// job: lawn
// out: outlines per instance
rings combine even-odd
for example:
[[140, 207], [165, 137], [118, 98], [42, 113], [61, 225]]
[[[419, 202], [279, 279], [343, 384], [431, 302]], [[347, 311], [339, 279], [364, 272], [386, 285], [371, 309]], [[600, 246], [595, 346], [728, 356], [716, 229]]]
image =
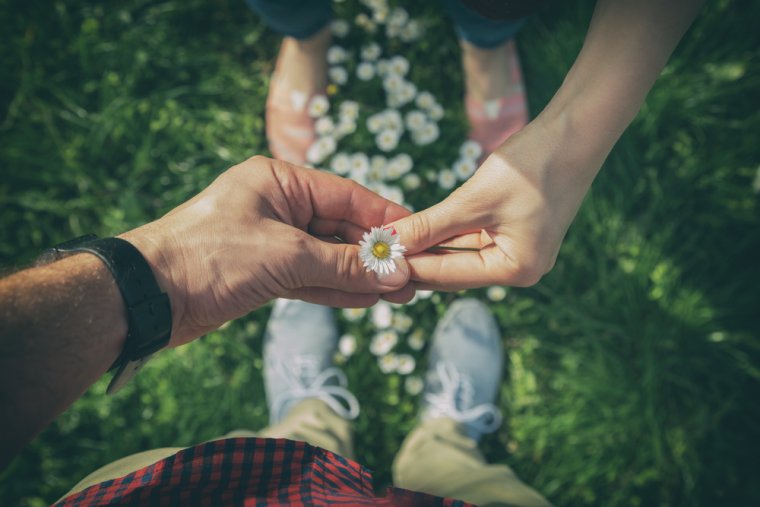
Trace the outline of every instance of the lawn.
[[[468, 292], [490, 304], [502, 329], [508, 362], [500, 400], [506, 424], [482, 443], [488, 459], [505, 462], [559, 506], [703, 506], [760, 504], [760, 404], [760, 60], [759, 3], [747, 1], [710, 1], [683, 40], [635, 120], [611, 154], [571, 228], [553, 271], [532, 288]], [[130, 0], [112, 4], [87, 0], [0, 0], [0, 266], [9, 271], [27, 265], [45, 247], [84, 233], [115, 234], [155, 218], [199, 191], [229, 165], [266, 150], [262, 110], [279, 40], [238, 0]], [[125, 455], [153, 447], [194, 444], [237, 428], [259, 428], [268, 421], [261, 376], [261, 340], [269, 309], [263, 308], [185, 347], [162, 353], [134, 382], [114, 397], [105, 397], [105, 378], [47, 429], [0, 476], [0, 505], [38, 506], [51, 503], [91, 470]], [[426, 341], [448, 304], [464, 294], [437, 293], [405, 308], [396, 308], [399, 342], [392, 353], [409, 355], [418, 363], [413, 374], [384, 373], [368, 345], [377, 328], [370, 315], [340, 314], [341, 331], [357, 338], [357, 352], [339, 358], [363, 407], [355, 426], [358, 459], [376, 471], [378, 488], [390, 482], [389, 466], [401, 441], [414, 424], [418, 399], [413, 380], [424, 372]], [[402, 2], [424, 30], [422, 38], [407, 41], [366, 32], [353, 21], [365, 8], [355, 2], [337, 3], [337, 14], [351, 23], [351, 32], [339, 43], [350, 50], [375, 39], [387, 55], [402, 55], [411, 62], [408, 78], [420, 90], [429, 90], [444, 109], [438, 139], [422, 147], [403, 139], [398, 149], [411, 154], [420, 187], [404, 184], [404, 200], [420, 210], [448, 194], [438, 175], [454, 162], [466, 132], [458, 49], [452, 28], [434, 3]], [[594, 2], [559, 2], [530, 19], [518, 37], [532, 112], [539, 112], [555, 91], [580, 48]], [[362, 109], [358, 129], [341, 140], [340, 151], [370, 153], [375, 141], [363, 125], [367, 115], [378, 112], [379, 86], [352, 78], [335, 88], [334, 103], [354, 99]], [[352, 75], [356, 57], [350, 51], [346, 65]]]

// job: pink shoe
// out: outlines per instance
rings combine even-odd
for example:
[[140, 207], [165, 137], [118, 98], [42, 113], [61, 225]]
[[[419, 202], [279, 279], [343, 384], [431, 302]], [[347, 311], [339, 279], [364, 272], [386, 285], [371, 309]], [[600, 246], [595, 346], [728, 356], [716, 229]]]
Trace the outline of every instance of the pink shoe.
[[514, 41], [508, 44], [507, 50], [510, 54], [513, 66], [512, 73], [517, 90], [508, 96], [485, 101], [475, 99], [470, 96], [465, 96], [465, 107], [470, 125], [469, 139], [473, 140], [479, 143], [483, 149], [483, 154], [481, 162], [510, 136], [518, 131], [528, 123], [528, 111], [523, 79], [518, 56]]
[[314, 142], [316, 138], [314, 119], [308, 114], [308, 106], [311, 100], [316, 94], [309, 95], [301, 91], [289, 89], [278, 80], [276, 74], [272, 74], [267, 100], [265, 121], [266, 127], [266, 134], [270, 150], [274, 158], [286, 161], [293, 164], [302, 165], [306, 163], [306, 154], [308, 149]]

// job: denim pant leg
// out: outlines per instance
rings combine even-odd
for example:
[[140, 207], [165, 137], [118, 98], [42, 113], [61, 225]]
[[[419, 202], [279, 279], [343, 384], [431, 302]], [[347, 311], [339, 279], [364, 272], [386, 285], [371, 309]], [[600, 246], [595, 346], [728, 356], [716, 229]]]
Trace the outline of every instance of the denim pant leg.
[[283, 35], [299, 39], [305, 39], [313, 35], [327, 25], [333, 17], [332, 9], [330, 0], [245, 0], [249, 7], [263, 19], [269, 28]]
[[458, 0], [441, 0], [447, 13], [454, 23], [459, 37], [477, 47], [487, 49], [499, 46], [516, 35], [526, 18], [511, 20], [492, 20], [465, 6]]

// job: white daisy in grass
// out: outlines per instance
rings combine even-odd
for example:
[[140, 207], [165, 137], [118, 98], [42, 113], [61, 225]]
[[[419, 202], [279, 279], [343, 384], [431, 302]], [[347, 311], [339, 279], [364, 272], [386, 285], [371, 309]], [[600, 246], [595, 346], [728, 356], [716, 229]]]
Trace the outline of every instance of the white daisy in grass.
[[376, 356], [382, 356], [387, 354], [395, 347], [398, 342], [398, 336], [396, 332], [391, 330], [385, 330], [387, 331], [382, 331], [374, 335], [370, 343], [370, 347], [369, 348], [371, 353]]
[[407, 337], [407, 343], [410, 348], [416, 351], [420, 350], [424, 347], [425, 343], [425, 335], [423, 329], [417, 329]]
[[389, 72], [390, 72], [399, 76], [404, 76], [408, 73], [410, 66], [408, 59], [402, 56], [398, 55], [393, 57], [389, 60]]
[[367, 155], [363, 153], [356, 153], [350, 156], [350, 161], [351, 171], [357, 171], [365, 173], [369, 171], [370, 165], [369, 159]]
[[481, 145], [477, 142], [473, 140], [466, 140], [461, 146], [459, 152], [461, 158], [465, 159], [476, 160], [482, 155], [483, 151]]
[[375, 8], [373, 11], [373, 20], [379, 24], [384, 24], [389, 16], [390, 11], [387, 5]]
[[380, 56], [382, 52], [381, 46], [374, 42], [373, 42], [362, 47], [360, 54], [362, 59], [368, 62], [373, 62], [377, 60]]
[[445, 190], [450, 190], [456, 185], [457, 181], [456, 174], [455, 176], [454, 172], [448, 169], [444, 169], [439, 172], [438, 177], [438, 186]]
[[402, 375], [407, 375], [413, 372], [416, 366], [416, 362], [414, 358], [409, 354], [401, 354], [397, 356], [397, 363], [396, 368], [396, 372]]
[[326, 55], [327, 61], [330, 65], [334, 65], [339, 64], [345, 62], [348, 56], [347, 51], [343, 47], [334, 45], [329, 48]]
[[417, 94], [417, 90], [416, 86], [412, 83], [407, 81], [403, 83], [399, 91], [395, 94], [397, 98], [401, 105], [405, 105], [413, 100]]
[[387, 109], [382, 113], [386, 128], [392, 129], [398, 131], [403, 131], [403, 120], [401, 115], [399, 111], [392, 109]]
[[315, 130], [318, 135], [322, 136], [326, 136], [331, 134], [335, 130], [335, 125], [333, 119], [327, 116], [324, 116], [317, 119], [315, 123]]
[[373, 134], [378, 134], [384, 129], [385, 125], [385, 121], [384, 117], [382, 113], [377, 113], [370, 116], [367, 120], [366, 125], [369, 132]]
[[413, 132], [419, 130], [425, 125], [427, 121], [427, 117], [423, 111], [417, 110], [412, 110], [406, 114], [405, 119], [407, 129]]
[[400, 92], [405, 83], [404, 79], [400, 76], [396, 74], [390, 73], [383, 80], [383, 86], [387, 93], [392, 94], [396, 94]]
[[439, 121], [444, 117], [445, 113], [444, 108], [439, 104], [434, 104], [428, 111], [429, 116], [432, 120]]
[[394, 313], [392, 324], [394, 329], [401, 333], [405, 333], [412, 327], [413, 323], [413, 319], [407, 315], [402, 313]]
[[337, 153], [332, 159], [330, 164], [330, 168], [337, 174], [342, 175], [348, 174], [351, 169], [351, 161], [349, 155], [342, 153]]
[[402, 185], [406, 190], [410, 191], [415, 190], [419, 188], [421, 184], [421, 179], [419, 175], [412, 173], [403, 177], [402, 181]]
[[501, 286], [492, 286], [488, 288], [486, 293], [489, 300], [496, 302], [502, 301], [506, 296], [507, 292], [505, 288]]
[[313, 118], [318, 118], [324, 116], [329, 110], [329, 102], [326, 96], [319, 94], [313, 97], [309, 103], [308, 108], [308, 114]]
[[330, 80], [334, 83], [338, 85], [344, 85], [348, 80], [348, 73], [345, 67], [339, 66], [332, 66], [328, 71], [328, 75]]
[[389, 72], [389, 61], [386, 59], [379, 59], [376, 64], [377, 68], [377, 73], [382, 77], [386, 76]]
[[404, 26], [409, 20], [409, 15], [407, 10], [402, 7], [394, 7], [389, 16], [387, 22], [388, 26], [395, 26], [400, 28]]
[[404, 199], [404, 195], [402, 190], [398, 186], [388, 185], [380, 183], [377, 193], [382, 197], [399, 205], [403, 204]]
[[355, 101], [347, 100], [342, 102], [339, 108], [340, 116], [345, 117], [355, 120], [359, 117], [359, 104]]
[[373, 271], [379, 274], [388, 274], [396, 271], [396, 259], [402, 259], [406, 250], [404, 246], [400, 244], [400, 240], [399, 235], [393, 227], [372, 227], [371, 231], [364, 233], [363, 238], [359, 243], [360, 249], [360, 257], [368, 271]]
[[405, 380], [404, 385], [406, 392], [411, 395], [415, 396], [421, 393], [424, 387], [424, 383], [422, 379], [418, 376], [408, 376]]
[[[375, 172], [381, 175], [384, 175], [388, 162], [387, 158], [381, 155], [373, 155], [370, 160], [370, 168], [372, 172]], [[377, 179], [383, 179], [382, 177]]]
[[466, 180], [472, 176], [477, 169], [476, 162], [472, 159], [467, 158], [463, 158], [458, 160], [453, 164], [452, 168], [454, 172], [459, 180]]
[[358, 65], [356, 70], [356, 74], [359, 79], [363, 81], [368, 81], [372, 79], [375, 75], [375, 66], [371, 63], [363, 62]]
[[367, 311], [365, 308], [344, 308], [341, 312], [345, 319], [351, 322], [355, 322], [363, 318]]
[[355, 18], [355, 24], [360, 27], [364, 29], [367, 33], [374, 33], [377, 28], [377, 24], [371, 19], [369, 17], [366, 13], [359, 13]]
[[378, 133], [375, 139], [375, 143], [380, 150], [385, 152], [389, 152], [396, 148], [398, 145], [400, 135], [397, 130], [389, 129], [385, 129]]
[[339, 340], [338, 345], [338, 349], [341, 354], [345, 357], [349, 357], [353, 355], [357, 348], [357, 341], [354, 336], [349, 334], [344, 334]]
[[439, 126], [433, 122], [427, 122], [423, 127], [418, 130], [413, 132], [412, 135], [413, 139], [416, 144], [421, 146], [428, 145], [436, 141], [440, 134]]
[[371, 308], [371, 319], [373, 324], [376, 329], [382, 329], [389, 328], [392, 323], [392, 306], [387, 302], [381, 300]]
[[357, 124], [355, 120], [345, 116], [341, 116], [339, 122], [335, 128], [335, 134], [341, 138], [351, 134], [355, 132], [357, 128]]
[[328, 136], [324, 136], [317, 139], [307, 150], [306, 157], [308, 162], [312, 164], [318, 164], [334, 153], [336, 148], [336, 142], [334, 138]]
[[345, 37], [349, 34], [350, 26], [348, 22], [342, 19], [335, 19], [331, 24], [331, 30], [333, 34], [337, 37], [341, 38]]
[[393, 373], [397, 369], [398, 365], [398, 357], [395, 353], [390, 353], [378, 358], [378, 365], [382, 373], [387, 374]]
[[430, 290], [419, 290], [418, 289], [417, 294], [420, 299], [427, 299], [431, 297], [434, 293], [434, 291]]
[[433, 95], [428, 91], [422, 91], [417, 94], [415, 104], [421, 109], [426, 110], [430, 110], [433, 106], [437, 104], [435, 99]]
[[412, 19], [402, 28], [399, 34], [399, 38], [404, 42], [413, 42], [421, 38], [424, 32], [422, 27], [417, 20]]

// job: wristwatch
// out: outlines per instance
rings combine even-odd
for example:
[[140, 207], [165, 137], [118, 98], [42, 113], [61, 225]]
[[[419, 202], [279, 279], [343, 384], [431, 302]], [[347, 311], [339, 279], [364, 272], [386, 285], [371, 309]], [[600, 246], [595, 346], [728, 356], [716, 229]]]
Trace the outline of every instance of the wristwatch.
[[110, 270], [122, 295], [127, 311], [128, 332], [123, 350], [109, 370], [116, 370], [107, 390], [107, 394], [114, 394], [124, 386], [147, 362], [153, 354], [168, 344], [171, 335], [172, 323], [171, 305], [168, 296], [160, 290], [150, 266], [140, 252], [128, 241], [118, 238], [99, 238], [92, 233], [60, 244], [48, 250], [38, 259], [38, 263], [47, 263], [80, 252], [88, 252], [99, 257]]

